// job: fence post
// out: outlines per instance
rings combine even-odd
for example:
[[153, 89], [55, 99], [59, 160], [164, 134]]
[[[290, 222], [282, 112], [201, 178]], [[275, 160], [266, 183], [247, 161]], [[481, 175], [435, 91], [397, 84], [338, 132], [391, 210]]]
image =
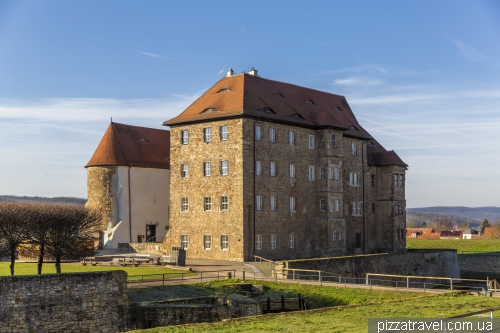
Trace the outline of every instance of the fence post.
[[489, 291], [489, 277], [487, 277], [487, 282], [486, 291]]
[[426, 284], [424, 281], [424, 293], [426, 293]]
[[366, 285], [369, 285], [369, 277], [367, 273], [366, 278]]
[[292, 270], [292, 279], [295, 280], [295, 270]]
[[341, 276], [339, 274], [339, 285], [341, 282]]
[[405, 288], [409, 288], [409, 277], [406, 277], [407, 281], [407, 287]]
[[203, 272], [200, 272], [200, 282], [202, 282], [202, 280]]
[[245, 268], [243, 268], [242, 277], [243, 282], [245, 282]]
[[450, 288], [452, 292], [453, 290], [453, 280], [454, 279], [450, 278]]
[[319, 281], [321, 284], [322, 286], [322, 278], [321, 271], [319, 271]]

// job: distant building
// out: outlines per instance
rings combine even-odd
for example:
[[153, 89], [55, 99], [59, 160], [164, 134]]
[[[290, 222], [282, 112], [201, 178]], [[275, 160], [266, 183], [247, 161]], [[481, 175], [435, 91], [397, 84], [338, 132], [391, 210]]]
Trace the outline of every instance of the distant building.
[[162, 242], [168, 230], [169, 222], [168, 206], [169, 202], [169, 182], [170, 170], [169, 149], [170, 135], [169, 131], [126, 125], [112, 122], [108, 128], [94, 154], [86, 166], [88, 183], [88, 200], [87, 205], [102, 210], [107, 217], [103, 224], [103, 232], [101, 238], [101, 245], [105, 248], [117, 248], [118, 243], [153, 242]]
[[462, 232], [462, 238], [465, 239], [470, 239], [474, 238], [479, 237], [479, 233], [478, 231], [473, 229], [468, 228]]
[[253, 68], [249, 73], [235, 74], [232, 70], [178, 116], [163, 123], [171, 129], [170, 144], [171, 171], [170, 178], [170, 228], [164, 243], [167, 253], [174, 246], [182, 246], [191, 258], [234, 260], [253, 260], [254, 255], [273, 259], [315, 257], [384, 251], [404, 251], [406, 243], [405, 230], [405, 173], [407, 166], [394, 151], [387, 151], [359, 124], [347, 102], [345, 97], [260, 77]]
[[462, 237], [462, 231], [441, 231], [440, 235], [440, 239], [461, 239]]
[[439, 232], [435, 232], [432, 228], [407, 228], [406, 231], [406, 237], [417, 238], [437, 238], [441, 237]]

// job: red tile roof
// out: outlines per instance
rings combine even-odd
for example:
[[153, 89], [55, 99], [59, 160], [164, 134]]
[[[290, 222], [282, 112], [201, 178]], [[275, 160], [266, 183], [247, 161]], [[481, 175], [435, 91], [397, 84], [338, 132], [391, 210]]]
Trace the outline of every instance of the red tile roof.
[[112, 122], [106, 131], [101, 141], [89, 162], [85, 167], [100, 166], [121, 166], [144, 167], [169, 169], [170, 157], [170, 132], [166, 130], [155, 129], [128, 125]]

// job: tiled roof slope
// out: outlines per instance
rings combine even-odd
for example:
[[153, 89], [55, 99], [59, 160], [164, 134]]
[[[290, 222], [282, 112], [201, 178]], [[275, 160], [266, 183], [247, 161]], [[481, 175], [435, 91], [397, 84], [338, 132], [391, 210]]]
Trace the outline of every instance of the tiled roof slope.
[[168, 130], [164, 130], [133, 126], [112, 122], [107, 129], [101, 141], [89, 162], [85, 167], [100, 166], [120, 166], [143, 167], [169, 169], [170, 133]]
[[[167, 126], [207, 121], [223, 118], [245, 116], [312, 128], [322, 128], [329, 127], [344, 130], [343, 135], [365, 139], [375, 149], [371, 153], [373, 157], [368, 161], [373, 165], [395, 165], [408, 166], [393, 152], [387, 152], [358, 122], [344, 96], [337, 95], [287, 83], [267, 79], [243, 73], [223, 78], [219, 81], [178, 116], [162, 123]], [[370, 146], [367, 151], [370, 154]]]

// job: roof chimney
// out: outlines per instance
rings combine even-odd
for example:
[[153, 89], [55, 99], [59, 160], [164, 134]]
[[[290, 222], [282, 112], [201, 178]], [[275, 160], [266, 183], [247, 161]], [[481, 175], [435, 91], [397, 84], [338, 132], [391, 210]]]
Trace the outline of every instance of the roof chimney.
[[248, 73], [250, 75], [254, 76], [258, 76], [258, 71], [252, 67]]
[[233, 72], [232, 68], [229, 68], [229, 69], [226, 74], [226, 77], [230, 77], [230, 76], [234, 75], [234, 70]]

